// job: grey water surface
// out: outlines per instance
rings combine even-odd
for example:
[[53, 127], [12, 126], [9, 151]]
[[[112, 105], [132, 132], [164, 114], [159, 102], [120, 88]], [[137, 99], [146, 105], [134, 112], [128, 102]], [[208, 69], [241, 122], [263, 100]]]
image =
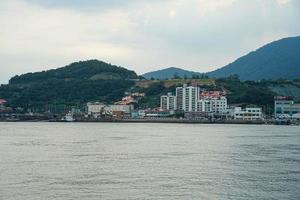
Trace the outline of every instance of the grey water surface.
[[137, 199], [165, 199], [169, 200], [202, 199], [300, 199], [300, 127], [294, 126], [238, 125], [192, 124], [156, 124], [106, 123], [0, 123], [0, 200], [41, 200], [56, 199], [60, 200]]

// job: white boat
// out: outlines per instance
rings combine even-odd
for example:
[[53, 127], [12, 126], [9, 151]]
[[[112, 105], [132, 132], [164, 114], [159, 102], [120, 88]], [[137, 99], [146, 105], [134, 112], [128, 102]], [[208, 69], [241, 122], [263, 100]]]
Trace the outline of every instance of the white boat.
[[62, 121], [70, 122], [74, 122], [75, 120], [73, 116], [73, 113], [72, 112], [68, 112], [62, 119]]

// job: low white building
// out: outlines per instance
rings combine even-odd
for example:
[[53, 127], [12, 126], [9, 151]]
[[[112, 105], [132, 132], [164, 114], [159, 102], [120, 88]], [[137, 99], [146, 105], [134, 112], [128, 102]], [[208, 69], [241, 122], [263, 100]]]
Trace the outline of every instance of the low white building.
[[134, 106], [132, 105], [109, 105], [104, 107], [104, 111], [109, 112], [117, 112], [121, 111], [119, 112], [129, 113], [134, 110]]
[[103, 112], [105, 105], [105, 104], [98, 102], [91, 102], [87, 103], [87, 111], [89, 116], [94, 116], [92, 117], [97, 118], [102, 115], [100, 114]]
[[89, 102], [91, 103], [87, 103], [87, 107], [88, 115], [93, 117], [96, 118], [100, 117], [102, 115], [100, 114], [107, 113], [120, 112], [129, 113], [134, 110], [134, 106], [132, 105], [106, 105], [102, 103], [98, 102]]
[[176, 96], [172, 95], [172, 93], [169, 93], [166, 95], [161, 96], [160, 107], [163, 110], [175, 110], [177, 109], [176, 100]]
[[292, 119], [299, 120], [300, 120], [300, 113], [296, 113], [298, 114], [293, 114], [292, 117]]
[[151, 111], [146, 111], [145, 113], [145, 117], [148, 118], [159, 118], [170, 117], [168, 116], [172, 115], [176, 113], [173, 111], [156, 111], [158, 110], [154, 111], [153, 110]]
[[239, 120], [250, 120], [248, 121], [255, 120], [262, 120], [263, 118], [262, 113], [262, 109], [260, 108], [247, 108], [243, 110], [241, 107], [235, 107], [233, 110], [233, 115], [234, 119]]

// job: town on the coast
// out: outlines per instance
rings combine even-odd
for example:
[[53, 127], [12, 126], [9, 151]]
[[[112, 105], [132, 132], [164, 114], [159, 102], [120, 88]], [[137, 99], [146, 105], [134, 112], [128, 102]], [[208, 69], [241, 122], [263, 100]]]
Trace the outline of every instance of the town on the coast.
[[[186, 70], [187, 66], [149, 67], [158, 69], [150, 72], [145, 67], [140, 74], [134, 71], [132, 66], [123, 67], [95, 59], [78, 61], [56, 68], [51, 68], [40, 71], [21, 74], [12, 76], [6, 84], [0, 84], [0, 121], [39, 121], [62, 122], [143, 122], [180, 123], [225, 123], [248, 124], [300, 124], [300, 85], [299, 56], [300, 36], [296, 36], [273, 41], [240, 57], [228, 64], [212, 71], [203, 72]], [[197, 64], [194, 69], [203, 69]]]
[[274, 113], [268, 114], [263, 112], [262, 108], [257, 106], [249, 105], [243, 107], [228, 104], [226, 91], [213, 91], [204, 89], [200, 87], [195, 83], [185, 84], [176, 88], [174, 92], [170, 92], [160, 97], [160, 107], [141, 109], [135, 108], [141, 98], [145, 97], [145, 93], [133, 92], [126, 92], [123, 98], [113, 104], [109, 105], [101, 102], [87, 102], [83, 109], [73, 107], [62, 114], [53, 113], [50, 111], [43, 113], [36, 113], [29, 111], [16, 113], [12, 108], [5, 106], [8, 102], [4, 99], [0, 99], [0, 121], [41, 121], [64, 122], [72, 122], [76, 121], [81, 122], [150, 122], [183, 123], [226, 123], [249, 124], [299, 124], [300, 120], [300, 104], [295, 103], [293, 96], [274, 96]]

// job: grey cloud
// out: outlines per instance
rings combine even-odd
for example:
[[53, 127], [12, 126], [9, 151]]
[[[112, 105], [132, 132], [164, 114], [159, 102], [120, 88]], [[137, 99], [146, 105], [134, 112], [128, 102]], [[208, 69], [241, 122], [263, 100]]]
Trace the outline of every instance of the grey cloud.
[[[300, 34], [300, 27], [295, 25], [300, 17], [299, 7], [291, 4], [289, 5], [281, 6], [275, 1], [271, 0], [262, 2], [257, 0], [255, 1], [237, 1], [230, 6], [222, 8], [217, 12], [211, 12], [204, 16], [199, 16], [199, 11], [196, 6], [188, 6], [177, 9], [177, 14], [174, 21], [164, 18], [163, 20], [159, 18], [150, 19], [147, 25], [143, 27], [143, 31], [147, 34], [154, 35], [162, 39], [167, 45], [169, 51], [181, 52], [182, 58], [187, 54], [194, 54], [194, 58], [205, 56], [207, 61], [199, 59], [199, 66], [203, 65], [207, 67], [211, 66], [218, 67], [217, 65], [224, 65], [228, 62], [230, 62], [232, 58], [237, 57], [257, 48], [266, 43], [285, 36]], [[215, 61], [213, 63], [209, 57], [213, 57]], [[199, 72], [205, 70], [198, 68]], [[215, 62], [217, 60], [222, 62]]]
[[106, 9], [123, 8], [124, 8], [133, 4], [141, 4], [147, 2], [151, 2], [168, 1], [170, 0], [153, 0], [149, 1], [145, 0], [24, 0], [27, 2], [31, 3], [45, 7], [52, 8], [65, 8], [72, 9], [85, 12], [98, 12], [102, 11]]
[[87, 1], [77, 0], [2, 0], [0, 4], [0, 44], [0, 58], [2, 65], [0, 69], [0, 83], [7, 82], [10, 76], [31, 71], [36, 71], [64, 65], [73, 61], [95, 58], [133, 69], [140, 73], [169, 66], [185, 67], [187, 69], [205, 72], [224, 65], [264, 44], [283, 37], [300, 35], [300, 27], [297, 22], [300, 17], [300, 0], [290, 0], [286, 5], [280, 5], [277, 0], [187, 0], [132, 0], [128, 1], [122, 0], [101, 1], [91, 0]]

